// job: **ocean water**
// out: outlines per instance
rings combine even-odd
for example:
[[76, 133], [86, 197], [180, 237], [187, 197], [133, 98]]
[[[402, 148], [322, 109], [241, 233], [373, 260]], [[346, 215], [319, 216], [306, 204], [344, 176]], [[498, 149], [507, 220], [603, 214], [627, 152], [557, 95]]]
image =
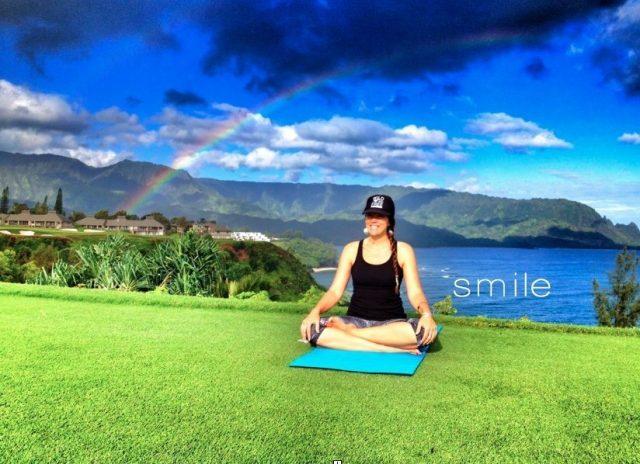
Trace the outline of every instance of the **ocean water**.
[[[441, 247], [439, 248], [415, 248], [420, 279], [428, 301], [432, 304], [451, 294], [459, 315], [482, 315], [501, 318], [517, 318], [525, 316], [535, 321], [596, 325], [597, 321], [593, 305], [592, 281], [595, 277], [603, 288], [609, 288], [608, 273], [614, 269], [616, 256], [621, 250], [564, 249], [548, 248], [527, 249], [511, 248], [472, 248]], [[332, 283], [334, 271], [314, 273], [317, 282], [327, 287]], [[405, 310], [411, 309], [403, 280], [401, 294]], [[536, 279], [546, 279], [537, 283], [536, 297], [531, 291], [532, 284]], [[481, 279], [494, 280], [492, 295], [488, 280], [477, 282]], [[351, 278], [346, 291], [353, 292]], [[527, 280], [527, 293], [525, 296], [525, 272]], [[502, 283], [496, 279], [504, 281], [504, 293]], [[517, 284], [517, 295], [513, 290]], [[343, 247], [337, 247], [339, 254]]]

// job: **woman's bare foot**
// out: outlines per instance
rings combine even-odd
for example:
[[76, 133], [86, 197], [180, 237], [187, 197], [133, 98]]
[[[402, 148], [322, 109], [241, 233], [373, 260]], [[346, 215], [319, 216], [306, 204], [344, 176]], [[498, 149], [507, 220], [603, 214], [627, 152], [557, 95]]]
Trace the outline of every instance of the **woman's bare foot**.
[[326, 327], [321, 333], [317, 340], [317, 345], [330, 348], [348, 350], [382, 352], [408, 353], [417, 355], [421, 353], [416, 349], [406, 349], [375, 343], [356, 336], [348, 332], [332, 327]]
[[353, 329], [357, 327], [355, 324], [346, 323], [341, 319], [337, 317], [331, 316], [327, 322], [327, 327], [332, 327], [348, 332]]
[[421, 354], [419, 350], [414, 348], [408, 349], [401, 348], [388, 346], [384, 345], [379, 346], [386, 347], [375, 351], [387, 352], [402, 353], [408, 353], [417, 355]]

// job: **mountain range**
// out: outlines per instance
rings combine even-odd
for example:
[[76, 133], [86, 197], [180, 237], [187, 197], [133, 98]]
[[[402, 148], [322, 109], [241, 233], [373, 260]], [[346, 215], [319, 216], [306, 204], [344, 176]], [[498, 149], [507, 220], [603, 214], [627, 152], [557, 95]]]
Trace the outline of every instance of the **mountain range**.
[[0, 188], [9, 187], [11, 200], [32, 204], [43, 199], [46, 194], [52, 201], [59, 187], [63, 189], [65, 209], [82, 211], [89, 215], [103, 208], [113, 212], [131, 204], [128, 212], [140, 215], [158, 211], [169, 217], [185, 216], [191, 219], [205, 218], [215, 220], [236, 230], [256, 230], [275, 235], [290, 231], [301, 231], [304, 235], [339, 245], [362, 237], [363, 219], [361, 212], [367, 196], [383, 192], [393, 198], [396, 206], [396, 237], [417, 247], [448, 246], [610, 248], [640, 248], [640, 231], [635, 223], [615, 224], [589, 206], [573, 200], [540, 198], [514, 199], [440, 189], [422, 189], [405, 186], [387, 185], [379, 187], [325, 183], [303, 183], [235, 181], [193, 177], [188, 172], [149, 162], [126, 160], [104, 167], [91, 167], [76, 159], [50, 154], [34, 155], [0, 152]]

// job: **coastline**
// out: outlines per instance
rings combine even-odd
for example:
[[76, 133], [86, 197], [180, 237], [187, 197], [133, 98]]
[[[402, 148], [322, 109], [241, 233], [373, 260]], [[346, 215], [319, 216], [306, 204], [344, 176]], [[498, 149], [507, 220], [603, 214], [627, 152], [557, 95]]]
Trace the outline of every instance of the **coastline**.
[[312, 268], [312, 271], [315, 273], [321, 272], [336, 271], [337, 269], [337, 267], [321, 267], [317, 268]]

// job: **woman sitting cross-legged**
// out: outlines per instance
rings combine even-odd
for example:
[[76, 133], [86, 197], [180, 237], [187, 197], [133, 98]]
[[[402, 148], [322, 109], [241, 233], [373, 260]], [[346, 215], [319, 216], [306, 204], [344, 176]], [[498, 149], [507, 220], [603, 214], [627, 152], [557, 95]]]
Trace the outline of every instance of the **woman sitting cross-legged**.
[[[394, 236], [395, 218], [395, 208], [392, 198], [386, 195], [374, 195], [368, 198], [364, 209], [366, 232], [370, 236], [363, 240], [351, 242], [344, 247], [332, 285], [302, 322], [300, 329], [302, 337], [312, 345], [347, 350], [420, 353], [420, 348], [432, 342], [437, 334], [437, 328], [419, 279], [415, 254], [410, 244], [403, 242], [397, 242]], [[351, 275], [354, 290], [346, 316], [319, 317], [333, 307], [342, 296]], [[400, 285], [404, 275], [408, 298], [417, 312], [421, 314], [420, 318], [407, 318], [400, 295]]]

